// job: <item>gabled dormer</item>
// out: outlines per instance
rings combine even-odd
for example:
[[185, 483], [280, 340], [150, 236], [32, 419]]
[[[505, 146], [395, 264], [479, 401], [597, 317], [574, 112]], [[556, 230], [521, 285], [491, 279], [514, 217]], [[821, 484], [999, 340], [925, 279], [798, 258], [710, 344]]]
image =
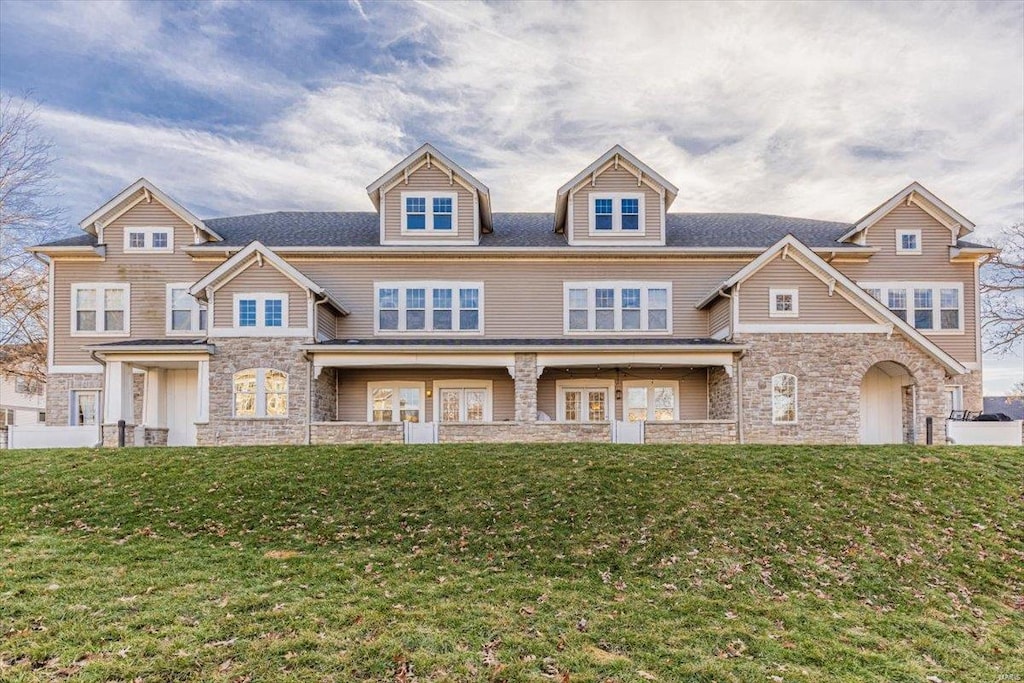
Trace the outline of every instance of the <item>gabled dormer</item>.
[[380, 244], [385, 245], [475, 245], [479, 243], [481, 233], [490, 233], [492, 228], [489, 189], [457, 164], [429, 144], [425, 144], [366, 188], [379, 214], [380, 228]]
[[556, 196], [555, 231], [566, 235], [569, 244], [576, 246], [660, 246], [665, 244], [666, 211], [678, 194], [679, 189], [622, 147], [617, 144], [592, 163], [559, 189]]

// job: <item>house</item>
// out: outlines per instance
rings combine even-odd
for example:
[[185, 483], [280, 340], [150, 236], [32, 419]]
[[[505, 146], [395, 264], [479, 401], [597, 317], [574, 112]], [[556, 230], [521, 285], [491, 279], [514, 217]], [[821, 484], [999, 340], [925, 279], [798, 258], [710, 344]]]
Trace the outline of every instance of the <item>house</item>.
[[0, 353], [0, 428], [16, 425], [34, 425], [46, 423], [45, 406], [45, 383], [36, 377], [36, 373], [28, 371], [27, 362], [20, 359], [18, 353], [10, 353], [4, 348]]
[[49, 262], [51, 332], [46, 418], [51, 425], [101, 424], [104, 443], [115, 443], [119, 419], [148, 444], [528, 441], [871, 443], [945, 441], [945, 419], [952, 409], [981, 410], [981, 359], [978, 318], [978, 265], [993, 249], [965, 241], [975, 225], [918, 183], [914, 182], [851, 223], [755, 214], [678, 212], [680, 188], [621, 146], [613, 147], [554, 191], [552, 213], [493, 213], [489, 187], [428, 143], [367, 186], [372, 212], [283, 212], [201, 219], [144, 178], [133, 183], [81, 221], [81, 235], [32, 248]]

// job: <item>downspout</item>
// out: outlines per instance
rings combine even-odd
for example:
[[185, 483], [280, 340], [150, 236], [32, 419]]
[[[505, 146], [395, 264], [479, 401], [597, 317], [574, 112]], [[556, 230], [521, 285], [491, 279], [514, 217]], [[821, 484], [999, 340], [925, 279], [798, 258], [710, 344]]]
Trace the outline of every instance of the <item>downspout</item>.
[[[311, 436], [313, 412], [313, 360], [311, 355], [307, 350], [303, 353], [307, 360], [307, 387], [308, 391], [307, 404], [307, 416], [305, 433], [305, 445], [311, 445]], [[321, 294], [314, 300], [313, 307], [313, 320], [311, 321], [311, 327], [313, 342], [316, 343], [318, 335], [319, 306], [327, 301], [327, 294]]]
[[[106, 369], [106, 362], [97, 356], [97, 352], [93, 350], [89, 352], [91, 358], [103, 367], [102, 375], [103, 379], [103, 386], [102, 395], [104, 399], [97, 408], [98, 410], [102, 410], [104, 406], [107, 389], [106, 384], [107, 380]], [[97, 419], [98, 435], [99, 438], [96, 447], [102, 447], [103, 443], [103, 419]]]

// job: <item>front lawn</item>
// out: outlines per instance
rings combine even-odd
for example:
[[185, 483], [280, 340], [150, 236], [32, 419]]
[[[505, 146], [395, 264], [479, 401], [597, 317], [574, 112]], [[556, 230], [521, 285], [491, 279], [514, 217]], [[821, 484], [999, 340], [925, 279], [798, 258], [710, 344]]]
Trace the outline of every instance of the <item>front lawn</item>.
[[493, 446], [139, 449], [92, 451], [0, 451], [0, 679], [14, 681], [618, 681], [1024, 681], [1024, 455], [1016, 448], [637, 447], [583, 444], [563, 446]]

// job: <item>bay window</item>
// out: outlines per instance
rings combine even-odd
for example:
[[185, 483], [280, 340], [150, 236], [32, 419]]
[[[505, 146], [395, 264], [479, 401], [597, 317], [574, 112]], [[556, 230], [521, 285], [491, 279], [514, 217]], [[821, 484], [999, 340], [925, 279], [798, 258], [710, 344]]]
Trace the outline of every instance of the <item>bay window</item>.
[[625, 282], [565, 282], [564, 287], [564, 330], [566, 334], [605, 332], [648, 332], [671, 333], [670, 307], [671, 283]]
[[406, 283], [375, 283], [375, 334], [396, 333], [449, 332], [478, 333], [482, 331], [481, 313], [483, 287], [482, 283], [438, 282], [410, 282]]

